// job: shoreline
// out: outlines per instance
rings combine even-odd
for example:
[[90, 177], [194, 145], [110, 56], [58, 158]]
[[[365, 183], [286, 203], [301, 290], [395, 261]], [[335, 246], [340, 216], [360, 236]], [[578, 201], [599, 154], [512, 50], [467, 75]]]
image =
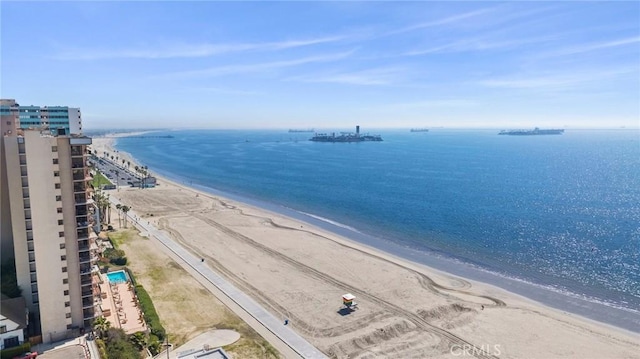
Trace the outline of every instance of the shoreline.
[[[549, 291], [540, 299], [530, 293], [546, 290], [542, 288], [534, 288], [533, 284], [518, 282], [512, 279], [502, 278], [509, 283], [507, 288], [494, 283], [496, 275], [459, 263], [455, 263], [450, 260], [433, 256], [425, 262], [425, 254], [356, 232], [337, 224], [333, 224], [315, 216], [299, 212], [289, 208], [247, 199], [203, 186], [184, 184], [174, 178], [169, 178], [160, 172], [159, 181], [163, 190], [170, 186], [178, 187], [178, 191], [185, 190], [211, 197], [224, 203], [235, 202], [246, 211], [266, 213], [268, 218], [279, 218], [284, 217], [289, 221], [300, 223], [314, 233], [321, 234], [322, 240], [328, 239], [338, 244], [376, 257], [415, 271], [426, 274], [441, 283], [448, 283], [450, 287], [455, 289], [457, 285], [473, 287], [475, 293], [491, 293], [495, 298], [496, 292], [503, 298], [508, 298], [509, 303], [523, 303], [528, 307], [539, 307], [567, 320], [598, 328], [609, 333], [617, 333], [623, 336], [635, 336], [633, 329], [638, 329], [632, 321], [626, 328], [622, 322], [611, 321], [611, 312], [614, 308], [578, 299], [572, 299], [566, 295]], [[584, 315], [558, 305], [565, 301], [568, 307], [577, 306], [590, 315]], [[601, 306], [600, 310], [596, 310], [604, 315], [603, 321], [593, 317], [594, 307]], [[140, 164], [129, 154], [118, 150], [121, 156], [128, 156], [131, 161]], [[107, 138], [105, 145], [113, 147], [115, 138]], [[402, 248], [406, 253], [395, 253], [393, 246]], [[623, 322], [629, 313], [625, 312], [619, 316]], [[519, 287], [524, 288], [525, 295], [518, 292]], [[355, 234], [370, 238], [353, 238]], [[557, 305], [548, 305], [545, 301], [550, 300]], [[468, 279], [474, 283], [465, 284]]]
[[[395, 258], [400, 261], [407, 262], [420, 266], [424, 266], [431, 271], [437, 271], [444, 275], [451, 275], [495, 287], [552, 309], [568, 312], [594, 322], [632, 333], [640, 333], [640, 311], [582, 297], [575, 293], [558, 290], [543, 285], [493, 272], [455, 258], [405, 247], [393, 242], [372, 236], [338, 223], [330, 223], [330, 220], [282, 206], [254, 199], [246, 198], [236, 194], [229, 193], [201, 185], [183, 183], [165, 174], [155, 176], [162, 182], [169, 182], [176, 186], [209, 195], [238, 202], [242, 204], [289, 217], [343, 237], [353, 245], [365, 246], [369, 249]], [[155, 170], [154, 174], [161, 173]]]
[[[553, 309], [568, 312], [596, 322], [634, 333], [640, 333], [640, 311], [620, 306], [595, 298], [586, 298], [577, 293], [562, 290], [489, 270], [457, 258], [441, 253], [406, 247], [395, 242], [364, 233], [338, 222], [288, 207], [202, 185], [192, 183], [175, 175], [153, 169], [154, 173], [160, 181], [169, 182], [174, 185], [205, 194], [231, 200], [303, 222], [345, 238], [353, 244], [362, 245], [376, 251], [396, 257], [399, 261], [408, 261], [417, 265], [426, 266], [428, 270], [435, 270], [447, 275], [452, 275], [496, 287]], [[110, 139], [110, 147], [117, 150], [117, 138], [137, 135], [154, 131], [121, 133], [106, 137]], [[118, 153], [128, 156], [131, 161], [140, 164], [131, 154], [118, 150]]]

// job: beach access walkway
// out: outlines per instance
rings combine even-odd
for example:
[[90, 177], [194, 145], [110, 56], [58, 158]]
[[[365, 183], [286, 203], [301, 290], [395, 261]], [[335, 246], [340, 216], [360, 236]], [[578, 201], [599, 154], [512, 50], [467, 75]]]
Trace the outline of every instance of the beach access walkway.
[[[157, 240], [167, 249], [169, 254], [188, 272], [214, 294], [219, 299], [262, 336], [286, 358], [327, 358], [324, 354], [290, 328], [284, 325], [283, 321], [275, 317], [247, 295], [215, 272], [203, 262], [174, 240], [165, 232], [158, 229], [148, 221], [140, 219], [133, 210], [126, 214], [130, 222], [143, 232], [148, 233], [148, 238]], [[122, 203], [111, 195], [110, 200], [114, 206]]]

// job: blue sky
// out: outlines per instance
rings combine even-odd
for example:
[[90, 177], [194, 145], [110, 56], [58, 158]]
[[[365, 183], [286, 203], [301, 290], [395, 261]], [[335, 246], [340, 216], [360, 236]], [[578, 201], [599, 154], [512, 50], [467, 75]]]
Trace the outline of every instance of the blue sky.
[[67, 105], [82, 108], [85, 128], [162, 127], [261, 128], [350, 128], [356, 123], [368, 128], [405, 127], [494, 127], [505, 128], [542, 126], [581, 127], [638, 127], [640, 123], [640, 2], [180, 2], [44, 2], [26, 3], [1, 1], [1, 97], [14, 98], [22, 105]]

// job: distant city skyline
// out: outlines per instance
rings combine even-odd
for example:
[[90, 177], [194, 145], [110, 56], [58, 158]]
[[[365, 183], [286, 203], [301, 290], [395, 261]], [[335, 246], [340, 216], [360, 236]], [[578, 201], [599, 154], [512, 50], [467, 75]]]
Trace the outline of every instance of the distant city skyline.
[[303, 128], [349, 128], [357, 124], [367, 128], [437, 127], [490, 128], [563, 127], [572, 128], [639, 128], [640, 120], [640, 2], [211, 2], [0, 2], [1, 32], [1, 97], [15, 99], [22, 105], [65, 105], [82, 108], [84, 128], [216, 128], [224, 129]]

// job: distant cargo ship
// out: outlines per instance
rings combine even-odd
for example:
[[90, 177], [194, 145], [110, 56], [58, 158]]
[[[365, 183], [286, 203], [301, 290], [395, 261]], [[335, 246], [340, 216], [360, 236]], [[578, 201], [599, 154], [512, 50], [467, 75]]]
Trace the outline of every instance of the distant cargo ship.
[[374, 141], [376, 142], [383, 141], [380, 135], [368, 135], [370, 134], [362, 135], [360, 133], [360, 126], [356, 126], [356, 133], [342, 133], [336, 136], [335, 132], [329, 135], [330, 134], [320, 134], [316, 133], [310, 140], [316, 142], [357, 142]]
[[564, 129], [540, 129], [536, 127], [532, 130], [503, 130], [498, 133], [500, 135], [513, 135], [517, 136], [536, 135], [559, 135], [564, 133]]
[[425, 128], [414, 128], [410, 129], [410, 132], [429, 132], [429, 129]]
[[289, 129], [288, 132], [291, 133], [305, 133], [314, 132], [316, 131], [312, 128], [310, 129]]

